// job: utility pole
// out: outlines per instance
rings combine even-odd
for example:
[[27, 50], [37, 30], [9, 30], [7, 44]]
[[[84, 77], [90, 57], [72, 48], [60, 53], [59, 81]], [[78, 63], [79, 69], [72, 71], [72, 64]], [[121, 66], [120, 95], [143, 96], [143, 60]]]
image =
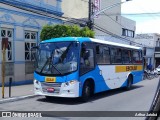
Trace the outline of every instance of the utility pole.
[[6, 55], [6, 50], [8, 46], [8, 38], [2, 38], [2, 43], [1, 41], [2, 47], [2, 98], [4, 98], [4, 89], [5, 85], [4, 87], [5, 83], [5, 69]]
[[89, 7], [88, 14], [88, 19], [87, 26], [90, 27], [88, 28], [92, 30], [92, 17], [91, 19], [92, 13], [92, 0], [89, 0], [88, 5], [89, 6], [88, 9]]

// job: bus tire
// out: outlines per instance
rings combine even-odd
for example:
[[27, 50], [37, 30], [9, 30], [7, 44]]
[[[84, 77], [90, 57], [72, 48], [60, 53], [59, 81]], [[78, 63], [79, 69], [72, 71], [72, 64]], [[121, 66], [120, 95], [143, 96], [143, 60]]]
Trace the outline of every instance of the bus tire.
[[131, 89], [132, 85], [133, 79], [132, 75], [129, 75], [127, 80], [127, 84], [126, 89], [127, 90]]
[[82, 102], [87, 102], [91, 96], [91, 85], [89, 81], [86, 81], [83, 86], [82, 94], [81, 99]]
[[53, 97], [51, 96], [45, 96], [46, 99], [49, 100], [53, 99]]

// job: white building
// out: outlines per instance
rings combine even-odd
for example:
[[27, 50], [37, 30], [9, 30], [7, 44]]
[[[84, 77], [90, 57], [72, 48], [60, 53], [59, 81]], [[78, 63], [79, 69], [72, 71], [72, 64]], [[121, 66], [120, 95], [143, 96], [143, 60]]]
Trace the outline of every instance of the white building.
[[87, 18], [88, 16], [88, 0], [63, 0], [62, 3], [62, 11], [64, 12], [63, 16], [65, 17], [78, 19]]
[[[8, 48], [6, 51], [6, 76], [5, 83], [7, 84], [9, 79], [11, 78], [13, 82], [13, 84], [22, 84], [31, 83], [33, 80], [33, 62], [31, 62], [31, 53], [30, 48], [38, 43], [39, 43], [40, 39], [39, 38], [42, 27], [46, 24], [60, 24], [63, 22], [59, 19], [54, 18], [54, 16], [62, 16], [61, 5], [61, 0], [0, 0], [0, 81], [2, 77], [1, 71], [2, 61], [2, 51], [1, 44], [2, 38], [7, 38], [9, 39]], [[53, 16], [51, 17], [46, 17], [48, 16]], [[0, 82], [1, 85], [1, 81]]]
[[[96, 16], [92, 16], [92, 20], [94, 24], [93, 26], [93, 30], [95, 31], [96, 38], [103, 39], [105, 40], [119, 42], [127, 44], [133, 44], [130, 42], [133, 42], [135, 34], [136, 27], [136, 23], [135, 22], [120, 15], [121, 13], [121, 0], [108, 0], [110, 1], [102, 0], [91, 0], [91, 13], [92, 15], [100, 10], [104, 9], [105, 8], [109, 8], [109, 9], [103, 12]], [[62, 3], [62, 9], [64, 12], [64, 17], [75, 18], [75, 21], [74, 19], [70, 19], [71, 22], [79, 24], [81, 23], [86, 24], [88, 21], [89, 13], [89, 0], [64, 0]], [[110, 7], [115, 4], [118, 4], [115, 6], [110, 8]], [[69, 24], [69, 22], [66, 23]], [[80, 19], [82, 20], [77, 20]]]
[[147, 64], [151, 63], [153, 66], [154, 67], [158, 67], [156, 66], [160, 65], [160, 49], [159, 51], [160, 45], [160, 34], [154, 33], [145, 33], [143, 34], [137, 34], [135, 38], [135, 42], [139, 42], [145, 49], [145, 54], [144, 56], [146, 59]]
[[[101, 38], [103, 38], [110, 41], [119, 42], [127, 44], [131, 44], [131, 41], [133, 41], [135, 33], [136, 28], [136, 24], [135, 21], [133, 21], [122, 16], [121, 15], [121, 0], [112, 0], [108, 1], [104, 0], [94, 0], [95, 7], [100, 10], [106, 9], [105, 10], [105, 11], [100, 13], [100, 14], [95, 17], [94, 18], [94, 29], [96, 32], [96, 37]], [[93, 11], [96, 13], [97, 11], [98, 10]], [[114, 7], [109, 7], [112, 6], [115, 5]], [[96, 2], [99, 1], [100, 1], [100, 3]], [[98, 7], [100, 8], [97, 8]]]

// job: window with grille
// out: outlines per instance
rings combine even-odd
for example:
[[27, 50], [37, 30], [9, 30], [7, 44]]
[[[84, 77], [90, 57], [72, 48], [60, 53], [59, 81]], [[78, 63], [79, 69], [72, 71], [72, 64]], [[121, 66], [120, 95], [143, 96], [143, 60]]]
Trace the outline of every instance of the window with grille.
[[25, 42], [25, 59], [26, 61], [30, 61], [35, 59], [34, 56], [35, 51], [31, 51], [31, 48], [34, 46], [36, 46], [36, 43], [29, 42]]
[[36, 32], [29, 31], [25, 31], [25, 40], [36, 40]]
[[6, 61], [8, 62], [13, 61], [13, 51], [12, 53], [13, 49], [12, 51], [13, 47], [13, 30], [11, 29], [5, 28], [1, 28], [1, 37], [4, 38], [8, 38], [8, 48], [6, 50]]
[[25, 62], [26, 60], [25, 65], [25, 73], [28, 74], [32, 74], [34, 71], [34, 67], [33, 63], [34, 65], [35, 56], [35, 52], [33, 49], [31, 52], [31, 48], [34, 46], [36, 46], [37, 32], [29, 31], [25, 31], [24, 38], [25, 36], [25, 49], [24, 47], [25, 51]]
[[31, 53], [31, 48], [34, 46], [36, 46], [36, 42], [37, 34], [36, 32], [29, 31], [25, 31], [25, 60], [28, 61], [34, 60], [34, 55], [32, 55], [36, 52], [32, 51]]

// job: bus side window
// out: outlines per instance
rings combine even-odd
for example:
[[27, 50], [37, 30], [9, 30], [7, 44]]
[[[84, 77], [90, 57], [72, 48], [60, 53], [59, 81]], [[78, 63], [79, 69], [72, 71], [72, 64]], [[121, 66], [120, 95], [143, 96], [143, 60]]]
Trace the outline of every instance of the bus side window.
[[81, 50], [81, 58], [80, 71], [80, 75], [82, 75], [90, 71], [94, 68], [94, 50], [91, 48], [90, 48], [89, 44], [90, 46], [89, 42], [87, 47], [87, 44], [84, 49], [83, 47]]
[[142, 51], [139, 51], [140, 57], [140, 63], [143, 63], [143, 60]]
[[124, 64], [132, 63], [132, 59], [131, 56], [132, 58], [131, 54], [132, 56], [131, 50], [127, 50], [123, 49], [122, 55], [122, 59]]
[[111, 62], [114, 64], [122, 64], [122, 50], [119, 48], [111, 48]]
[[100, 64], [110, 64], [110, 54], [109, 47], [102, 45], [98, 45], [100, 46], [96, 46], [96, 55], [97, 63]]
[[142, 63], [142, 52], [140, 51], [133, 51], [133, 56], [132, 60], [133, 58], [133, 63], [140, 64], [138, 63]]
[[109, 47], [104, 47], [103, 50], [103, 55], [104, 63], [109, 64], [110, 64], [110, 54]]

